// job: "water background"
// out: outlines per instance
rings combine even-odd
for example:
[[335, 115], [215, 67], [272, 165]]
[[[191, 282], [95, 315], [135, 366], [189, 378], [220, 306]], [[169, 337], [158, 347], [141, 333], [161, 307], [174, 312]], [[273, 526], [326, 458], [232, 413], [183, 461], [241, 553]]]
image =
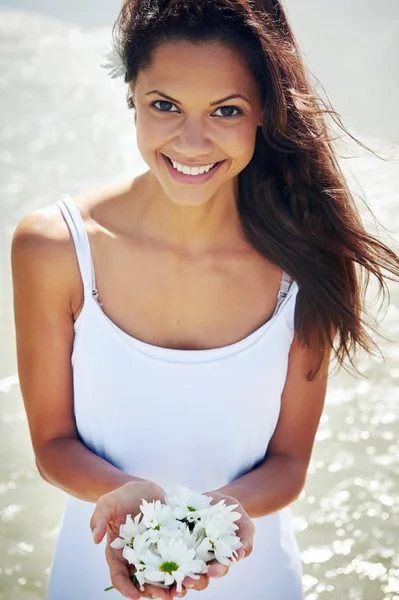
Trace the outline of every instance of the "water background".
[[[17, 222], [30, 211], [55, 201], [63, 193], [75, 193], [132, 176], [145, 168], [135, 145], [133, 117], [124, 105], [125, 89], [122, 83], [110, 80], [99, 66], [107, 49], [110, 31], [119, 6], [118, 0], [58, 2], [48, 0], [0, 0], [0, 477], [0, 600], [43, 600], [48, 569], [66, 495], [40, 479], [36, 470], [26, 419], [17, 379], [9, 257], [10, 241]], [[342, 372], [330, 379], [325, 408], [316, 441], [305, 490], [293, 507], [297, 536], [302, 555], [307, 600], [399, 600], [399, 466], [398, 462], [399, 350], [399, 286], [392, 283], [390, 305], [380, 312], [380, 331], [394, 342], [378, 342], [387, 360], [359, 356], [359, 368], [369, 379], [357, 379]], [[350, 144], [342, 149], [343, 165], [367, 224], [398, 251], [399, 229], [399, 80], [397, 75], [399, 28], [399, 6], [396, 0], [363, 1], [289, 0], [287, 5], [293, 28], [312, 68], [348, 128], [387, 160], [383, 161]], [[365, 198], [383, 227], [376, 228], [360, 196]], [[369, 288], [369, 305], [378, 311], [373, 287]]]

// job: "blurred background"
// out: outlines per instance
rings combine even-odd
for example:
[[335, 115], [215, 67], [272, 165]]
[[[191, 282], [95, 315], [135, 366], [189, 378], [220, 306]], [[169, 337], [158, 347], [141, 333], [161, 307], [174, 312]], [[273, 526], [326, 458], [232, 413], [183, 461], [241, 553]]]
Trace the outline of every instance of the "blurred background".
[[[13, 320], [9, 247], [15, 226], [26, 213], [55, 201], [63, 193], [73, 194], [94, 186], [133, 177], [145, 168], [136, 148], [133, 115], [125, 106], [125, 87], [121, 81], [111, 80], [100, 66], [109, 44], [111, 28], [122, 2], [117, 0], [0, 0], [0, 481], [0, 600], [43, 600], [54, 543], [66, 497], [64, 493], [41, 480], [35, 466], [23, 404], [18, 385]], [[399, 286], [389, 282], [391, 297], [379, 313], [374, 284], [369, 288], [368, 303], [379, 323], [379, 331], [393, 341], [377, 340], [386, 360], [359, 355], [358, 367], [365, 376], [364, 380], [341, 371], [330, 378], [325, 409], [317, 436], [305, 490], [292, 506], [296, 533], [302, 553], [306, 600], [399, 600], [399, 434], [398, 413], [399, 391]], [[317, 92], [324, 94], [322, 87], [350, 133], [372, 148], [382, 159], [352, 142], [348, 136], [340, 146], [341, 162], [367, 226], [398, 252], [399, 228], [399, 80], [397, 67], [399, 56], [399, 4], [397, 0], [286, 0], [285, 5], [308, 66], [320, 82]]]

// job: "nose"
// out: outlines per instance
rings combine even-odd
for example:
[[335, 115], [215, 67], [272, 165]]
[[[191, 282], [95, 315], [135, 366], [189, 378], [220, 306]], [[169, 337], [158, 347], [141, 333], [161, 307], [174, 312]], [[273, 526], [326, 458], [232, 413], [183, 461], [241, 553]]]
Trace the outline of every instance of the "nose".
[[207, 133], [206, 128], [202, 120], [198, 118], [186, 118], [181, 125], [177, 134], [174, 138], [172, 143], [172, 147], [177, 156], [196, 159], [207, 158], [212, 154], [213, 146], [212, 142]]

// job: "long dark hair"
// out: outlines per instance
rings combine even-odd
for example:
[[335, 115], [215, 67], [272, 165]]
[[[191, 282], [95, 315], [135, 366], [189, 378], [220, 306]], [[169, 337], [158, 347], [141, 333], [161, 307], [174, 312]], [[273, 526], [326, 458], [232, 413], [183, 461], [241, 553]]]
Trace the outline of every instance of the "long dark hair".
[[[245, 234], [254, 247], [268, 259], [289, 273], [299, 286], [295, 314], [295, 329], [300, 343], [316, 349], [319, 357], [318, 366], [307, 376], [310, 381], [320, 372], [327, 350], [333, 350], [339, 366], [344, 366], [345, 356], [358, 373], [353, 360], [358, 346], [370, 353], [378, 348], [365, 327], [371, 327], [365, 308], [365, 297], [370, 275], [376, 276], [384, 300], [389, 291], [383, 275], [383, 269], [399, 277], [399, 257], [386, 245], [365, 230], [352, 195], [338, 163], [335, 147], [325, 118], [326, 114], [337, 115], [330, 105], [316, 95], [308, 79], [298, 46], [279, 0], [125, 0], [113, 30], [114, 42], [126, 66], [125, 82], [135, 81], [139, 71], [149, 66], [154, 49], [166, 42], [185, 40], [198, 44], [217, 41], [230, 45], [242, 52], [263, 96], [263, 126], [258, 128], [255, 151], [251, 162], [239, 175], [238, 210]], [[134, 99], [128, 91], [128, 106], [134, 109]], [[338, 118], [338, 125], [347, 133]]]

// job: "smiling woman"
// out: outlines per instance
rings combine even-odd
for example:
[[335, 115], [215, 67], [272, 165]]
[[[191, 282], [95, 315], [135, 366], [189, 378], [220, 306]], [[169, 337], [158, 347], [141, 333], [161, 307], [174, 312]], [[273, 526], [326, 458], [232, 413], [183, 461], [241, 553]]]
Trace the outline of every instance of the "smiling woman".
[[[133, 180], [85, 193], [74, 199], [64, 193], [56, 202], [23, 218], [14, 235], [12, 255], [19, 376], [38, 468], [44, 479], [70, 494], [57, 541], [48, 588], [48, 600], [99, 599], [112, 580], [109, 597], [159, 597], [170, 600], [178, 590], [147, 585], [142, 593], [134, 584], [133, 574], [140, 564], [131, 567], [112, 544], [128, 514], [137, 515], [142, 500], [161, 500], [180, 483], [237, 507], [244, 560], [232, 568], [213, 563], [198, 579], [184, 578], [182, 596], [191, 588], [202, 591], [202, 599], [302, 600], [300, 556], [291, 523], [289, 506], [302, 491], [324, 403], [331, 352], [341, 365], [359, 346], [370, 352], [374, 344], [365, 327], [364, 295], [370, 274], [375, 276], [384, 291], [383, 269], [399, 277], [399, 259], [391, 249], [365, 231], [339, 166], [325, 120], [327, 109], [309, 87], [297, 44], [278, 0], [125, 0], [114, 31], [117, 65], [111, 65], [111, 76], [123, 75], [128, 86], [128, 106], [134, 108], [138, 146], [149, 170]], [[181, 563], [181, 554], [168, 557], [168, 566]]]
[[[146, 69], [139, 71], [135, 80], [130, 82], [130, 89], [137, 112], [136, 126], [138, 146], [141, 154], [169, 198], [177, 205], [202, 206], [216, 202], [220, 194], [230, 196], [230, 201], [235, 204], [234, 183], [237, 176], [251, 161], [254, 151], [257, 128], [261, 126], [262, 103], [259, 89], [241, 53], [231, 47], [215, 42], [204, 45], [195, 45], [185, 40], [162, 44], [154, 49], [152, 62]], [[227, 209], [231, 212], [233, 204]]]

